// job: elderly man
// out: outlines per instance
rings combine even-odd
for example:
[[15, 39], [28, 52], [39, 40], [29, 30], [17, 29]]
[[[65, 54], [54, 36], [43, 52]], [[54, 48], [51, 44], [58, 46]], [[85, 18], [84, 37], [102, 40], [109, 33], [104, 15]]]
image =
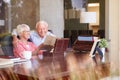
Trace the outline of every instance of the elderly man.
[[[48, 30], [48, 26], [47, 22], [43, 21], [38, 21], [36, 24], [36, 31], [31, 31], [30, 34], [30, 40], [37, 46], [38, 46], [42, 43], [43, 43], [47, 35], [56, 36], [54, 35], [50, 32]], [[14, 34], [13, 39], [13, 45], [15, 45], [18, 39], [14, 33], [13, 31], [13, 36]]]
[[34, 31], [30, 33], [30, 38], [35, 45], [37, 46], [44, 42], [45, 39], [47, 35], [56, 36], [54, 35], [50, 32], [48, 30], [48, 24], [44, 21], [39, 21], [38, 23], [37, 21], [36, 27], [36, 31]]

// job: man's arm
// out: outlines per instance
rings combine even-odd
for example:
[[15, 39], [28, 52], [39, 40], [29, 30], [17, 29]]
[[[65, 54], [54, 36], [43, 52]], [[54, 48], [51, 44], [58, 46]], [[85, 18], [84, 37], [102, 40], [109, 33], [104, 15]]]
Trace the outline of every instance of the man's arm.
[[18, 41], [19, 40], [17, 36], [18, 35], [16, 29], [13, 29], [12, 34], [11, 32], [13, 40], [12, 42], [13, 46], [16, 46], [16, 44]]
[[12, 35], [13, 41], [12, 42], [13, 46], [16, 46], [17, 43], [19, 39], [18, 39], [16, 35]]

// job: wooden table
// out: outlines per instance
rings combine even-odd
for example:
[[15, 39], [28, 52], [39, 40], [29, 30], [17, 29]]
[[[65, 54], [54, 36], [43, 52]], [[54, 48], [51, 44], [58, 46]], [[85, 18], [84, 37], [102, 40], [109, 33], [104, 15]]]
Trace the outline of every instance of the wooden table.
[[[0, 71], [0, 80], [67, 80], [77, 78], [77, 80], [95, 80], [99, 79], [99, 77], [101, 77], [109, 75], [109, 65], [101, 65], [95, 68], [94, 64], [92, 60], [89, 56], [89, 54], [75, 54], [71, 52], [70, 52], [65, 58], [64, 55], [51, 56], [44, 56], [42, 60], [39, 56], [36, 56], [31, 59], [31, 60], [24, 62], [19, 63], [15, 63], [14, 65], [4, 68], [1, 68]], [[105, 70], [106, 74], [102, 75], [100, 72], [100, 74], [95, 71], [102, 71], [102, 69], [107, 69]], [[92, 75], [93, 74], [95, 75]]]

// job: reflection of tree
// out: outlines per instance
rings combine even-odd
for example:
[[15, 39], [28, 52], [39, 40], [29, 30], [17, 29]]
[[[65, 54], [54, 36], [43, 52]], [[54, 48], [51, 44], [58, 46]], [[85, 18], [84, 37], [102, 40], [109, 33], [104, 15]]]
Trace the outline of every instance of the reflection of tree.
[[[34, 27], [36, 22], [36, 17], [37, 19], [36, 15], [37, 17], [36, 12], [36, 10], [39, 8], [36, 8], [40, 6], [37, 5], [39, 0], [11, 0], [11, 14], [12, 28], [13, 28], [17, 27], [15, 26], [22, 23], [25, 23], [29, 25], [30, 27]], [[38, 11], [39, 13], [39, 10]]]
[[4, 19], [5, 15], [4, 16], [5, 12], [5, 6], [4, 8], [5, 5], [2, 0], [0, 0], [0, 19]]
[[11, 5], [12, 12], [11, 10], [12, 14], [11, 15], [12, 22], [15, 22], [11, 24], [15, 25], [13, 24], [16, 23], [18, 24], [19, 22], [18, 23], [19, 19], [22, 20], [23, 16], [21, 13], [22, 11], [23, 5], [23, 3], [24, 5], [23, 0], [12, 0]]
[[12, 7], [22, 7], [23, 3], [23, 0], [11, 0]]

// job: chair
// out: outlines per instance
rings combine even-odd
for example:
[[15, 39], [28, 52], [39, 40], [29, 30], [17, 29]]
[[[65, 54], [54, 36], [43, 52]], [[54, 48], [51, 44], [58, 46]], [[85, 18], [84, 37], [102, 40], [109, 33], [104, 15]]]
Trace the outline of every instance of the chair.
[[13, 49], [12, 40], [12, 36], [11, 35], [8, 35], [4, 36], [1, 40], [1, 47], [4, 54], [5, 55], [9, 56], [13, 56]]
[[[61, 65], [62, 65], [64, 66], [59, 66], [61, 67], [61, 71], [62, 69], [63, 71], [67, 69], [66, 65], [67, 67], [67, 64], [65, 64], [63, 65], [63, 62], [65, 62], [65, 57], [64, 59], [65, 55], [64, 57], [64, 52], [67, 50], [69, 42], [69, 38], [59, 38], [61, 39], [56, 39], [56, 40], [53, 52], [52, 55], [53, 53], [53, 63], [55, 61], [56, 63], [56, 61]], [[61, 58], [58, 58], [59, 57]]]
[[78, 37], [78, 33], [77, 30], [71, 30], [70, 41], [71, 39], [71, 44], [73, 44], [77, 38]]
[[64, 56], [64, 52], [68, 47], [69, 42], [69, 38], [59, 38], [61, 39], [56, 39], [56, 40], [53, 51], [51, 52], [45, 52], [43, 53], [44, 57], [49, 56], [47, 57], [53, 56], [51, 57], [56, 56], [60, 56], [60, 55]]
[[99, 40], [98, 40], [94, 41], [94, 42], [90, 52], [90, 56], [93, 57], [95, 56], [96, 48], [98, 46], [99, 42]]
[[74, 50], [81, 51], [90, 51], [94, 42], [94, 37], [92, 36], [78, 36], [78, 37], [74, 43], [72, 47], [73, 47]]
[[63, 38], [59, 39], [56, 39], [56, 40], [54, 48], [53, 54], [63, 54], [64, 52], [68, 47], [69, 42], [69, 38]]
[[68, 30], [64, 30], [64, 38], [69, 38], [70, 36], [70, 31]]
[[[43, 55], [44, 59], [43, 57], [44, 60], [48, 60], [51, 62], [51, 60], [53, 64], [57, 62], [56, 61], [61, 65], [63, 66], [61, 66], [59, 67], [64, 71], [68, 68], [66, 66], [68, 65], [66, 64], [63, 65], [63, 61], [64, 63], [65, 61], [65, 60], [64, 56], [65, 58], [64, 53], [68, 47], [69, 42], [69, 38], [59, 38], [61, 39], [56, 39], [56, 41], [54, 47], [53, 52], [44, 52]], [[52, 60], [51, 58], [52, 56]], [[59, 57], [59, 58], [58, 59], [58, 57]], [[48, 62], [49, 61], [47, 61], [47, 62]]]
[[97, 64], [97, 61], [95, 56], [96, 50], [98, 53], [101, 61], [103, 57], [103, 54], [99, 47], [98, 46], [98, 45], [100, 41], [101, 40], [96, 40], [96, 42], [95, 40], [91, 49], [90, 54], [89, 56], [92, 57], [93, 61]]

